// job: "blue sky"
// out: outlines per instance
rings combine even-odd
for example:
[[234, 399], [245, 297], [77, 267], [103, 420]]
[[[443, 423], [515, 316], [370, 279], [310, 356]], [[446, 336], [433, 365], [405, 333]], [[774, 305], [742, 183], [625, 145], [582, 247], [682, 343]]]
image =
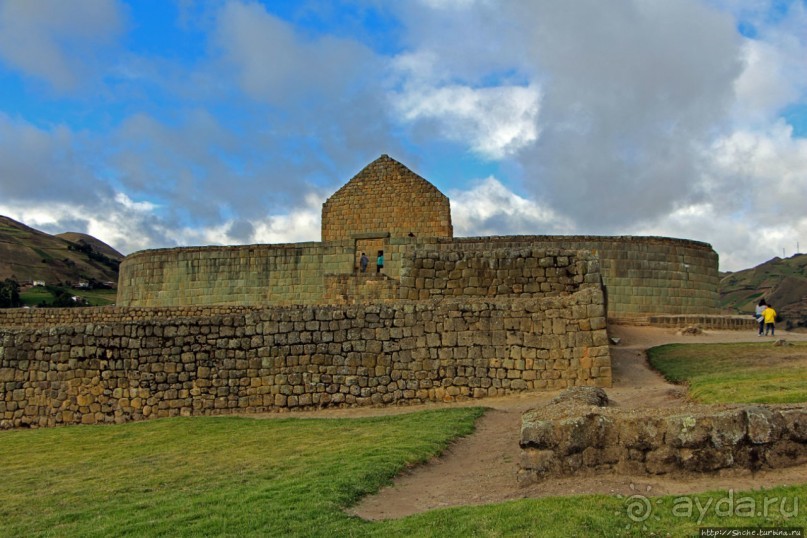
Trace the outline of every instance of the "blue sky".
[[125, 253], [147, 248], [208, 244], [272, 243], [319, 240], [321, 202], [367, 164], [385, 152], [426, 178], [450, 197], [456, 235], [523, 234], [665, 235], [710, 242], [720, 256], [723, 271], [749, 267], [807, 244], [807, 3], [803, 0], [616, 0], [532, 1], [440, 0], [249, 1], [245, 0], [0, 0], [0, 213], [51, 233], [74, 231], [90, 233]]

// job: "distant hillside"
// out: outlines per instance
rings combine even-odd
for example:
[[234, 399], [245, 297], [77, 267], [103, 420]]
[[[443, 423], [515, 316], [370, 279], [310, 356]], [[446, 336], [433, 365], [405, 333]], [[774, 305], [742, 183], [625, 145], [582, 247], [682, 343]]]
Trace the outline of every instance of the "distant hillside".
[[776, 257], [756, 267], [722, 275], [720, 286], [721, 307], [727, 312], [738, 313], [753, 313], [754, 307], [761, 298], [765, 298], [785, 320], [792, 324], [807, 327], [807, 254], [797, 254], [790, 258], [783, 259]]
[[118, 266], [123, 256], [108, 245], [89, 235], [76, 233], [69, 233], [53, 236], [34, 229], [7, 217], [0, 216], [0, 280], [11, 278], [21, 284], [37, 280], [43, 281], [47, 284], [66, 283], [75, 283], [80, 280], [117, 283], [118, 273]]
[[107, 244], [90, 235], [76, 232], [65, 232], [54, 236], [80, 245], [84, 244], [88, 245], [96, 252], [116, 260], [122, 260], [125, 256]]

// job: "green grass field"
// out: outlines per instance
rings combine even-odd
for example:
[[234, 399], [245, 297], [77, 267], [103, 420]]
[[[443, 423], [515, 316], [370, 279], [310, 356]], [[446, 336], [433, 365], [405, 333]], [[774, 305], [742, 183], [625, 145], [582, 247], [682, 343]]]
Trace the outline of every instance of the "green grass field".
[[[90, 306], [107, 306], [115, 303], [117, 296], [117, 291], [109, 289], [81, 290], [69, 288], [61, 288], [73, 295], [77, 295], [83, 297], [88, 301]], [[33, 287], [19, 294], [24, 305], [31, 306], [38, 306], [43, 303], [50, 305], [55, 300], [54, 296], [47, 288], [41, 287]]]
[[91, 306], [105, 306], [116, 303], [117, 297], [117, 290], [111, 289], [96, 289], [92, 290], [74, 290], [75, 294], [85, 298]]
[[791, 346], [772, 346], [770, 341], [757, 343], [696, 345], [690, 344], [673, 344], [661, 346], [648, 350], [649, 363], [673, 383], [687, 383], [691, 399], [704, 403], [790, 403], [807, 402], [807, 343], [798, 342]]
[[36, 306], [43, 302], [48, 303], [53, 302], [53, 296], [45, 287], [33, 287], [20, 293], [20, 298], [25, 306]]
[[727, 495], [719, 492], [683, 497], [651, 498], [652, 511], [644, 521], [629, 518], [635, 499], [603, 495], [557, 497], [436, 510], [394, 521], [366, 522], [342, 510], [390, 481], [397, 472], [441, 452], [455, 436], [468, 434], [482, 410], [466, 408], [423, 412], [372, 419], [323, 419], [175, 418], [112, 426], [80, 426], [27, 431], [0, 431], [0, 460], [3, 472], [0, 500], [0, 536], [324, 536], [436, 537], [451, 536], [534, 536], [538, 537], [603, 536], [693, 536], [701, 525], [741, 526], [806, 525], [807, 519], [798, 513], [798, 499], [807, 495], [807, 487], [789, 487], [731, 495], [759, 507], [774, 497], [780, 501], [758, 516], [733, 510], [729, 516], [696, 507], [714, 506]]
[[[228, 417], [173, 418], [111, 426], [78, 426], [33, 430], [0, 431], [0, 536], [324, 536], [436, 537], [453, 536], [533, 536], [538, 537], [645, 536], [697, 536], [700, 526], [740, 527], [807, 526], [807, 484], [749, 492], [727, 491], [681, 496], [654, 497], [593, 495], [526, 499], [498, 504], [441, 509], [392, 521], [366, 522], [343, 510], [386, 484], [398, 473], [443, 451], [454, 438], [472, 433], [474, 421], [485, 411], [478, 408], [453, 408], [363, 419], [259, 419]], [[676, 350], [676, 380], [686, 381], [714, 368], [702, 364], [726, 356], [759, 355], [755, 346], [742, 345], [730, 352], [688, 345]], [[760, 388], [759, 392], [771, 396], [776, 390]], [[735, 383], [728, 375], [724, 383]]]

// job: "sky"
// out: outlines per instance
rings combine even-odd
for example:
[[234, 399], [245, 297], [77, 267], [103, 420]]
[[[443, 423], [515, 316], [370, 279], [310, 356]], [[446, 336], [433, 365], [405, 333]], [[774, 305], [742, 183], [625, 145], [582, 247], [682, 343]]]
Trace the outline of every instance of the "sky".
[[367, 164], [386, 153], [431, 182], [450, 198], [455, 236], [535, 234], [656, 235], [706, 241], [718, 252], [722, 271], [736, 271], [807, 248], [807, 0], [274, 0], [0, 0], [0, 214], [51, 234], [69, 231], [92, 234], [125, 254], [149, 248], [319, 241], [321, 204]]

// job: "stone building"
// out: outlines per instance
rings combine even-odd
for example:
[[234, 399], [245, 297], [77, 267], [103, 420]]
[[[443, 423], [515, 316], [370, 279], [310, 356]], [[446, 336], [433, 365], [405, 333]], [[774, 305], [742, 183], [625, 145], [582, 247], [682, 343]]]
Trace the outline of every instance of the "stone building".
[[[709, 244], [694, 241], [659, 237], [581, 236], [512, 236], [453, 238], [449, 199], [430, 183], [389, 156], [383, 155], [365, 167], [322, 205], [322, 242], [218, 247], [191, 247], [142, 251], [128, 256], [121, 265], [117, 303], [126, 306], [351, 304], [364, 301], [390, 301], [452, 296], [491, 297], [506, 293], [510, 296], [530, 296], [546, 276], [535, 277], [528, 273], [515, 276], [515, 286], [507, 287], [494, 267], [530, 249], [557, 249], [587, 251], [598, 259], [608, 303], [608, 316], [613, 319], [638, 318], [654, 315], [717, 314], [718, 294], [718, 257]], [[472, 284], [457, 281], [457, 271], [432, 274], [432, 267], [413, 267], [412, 261], [421, 255], [451, 258], [477, 256], [493, 258]], [[359, 261], [362, 251], [371, 259], [368, 274], [358, 274]], [[379, 251], [384, 253], [384, 270], [377, 276], [375, 266]]]
[[[582, 386], [610, 387], [612, 378], [605, 317], [635, 319], [656, 314], [712, 314], [717, 306], [717, 256], [709, 245], [693, 241], [653, 237], [524, 236], [453, 238], [449, 200], [427, 181], [385, 155], [362, 170], [323, 204], [322, 242], [148, 250], [129, 255], [121, 265], [117, 307], [0, 311], [0, 428], [120, 422], [158, 417], [258, 412], [335, 406], [394, 405], [496, 396], [514, 392]], [[385, 255], [383, 270], [358, 271], [360, 252]]]

